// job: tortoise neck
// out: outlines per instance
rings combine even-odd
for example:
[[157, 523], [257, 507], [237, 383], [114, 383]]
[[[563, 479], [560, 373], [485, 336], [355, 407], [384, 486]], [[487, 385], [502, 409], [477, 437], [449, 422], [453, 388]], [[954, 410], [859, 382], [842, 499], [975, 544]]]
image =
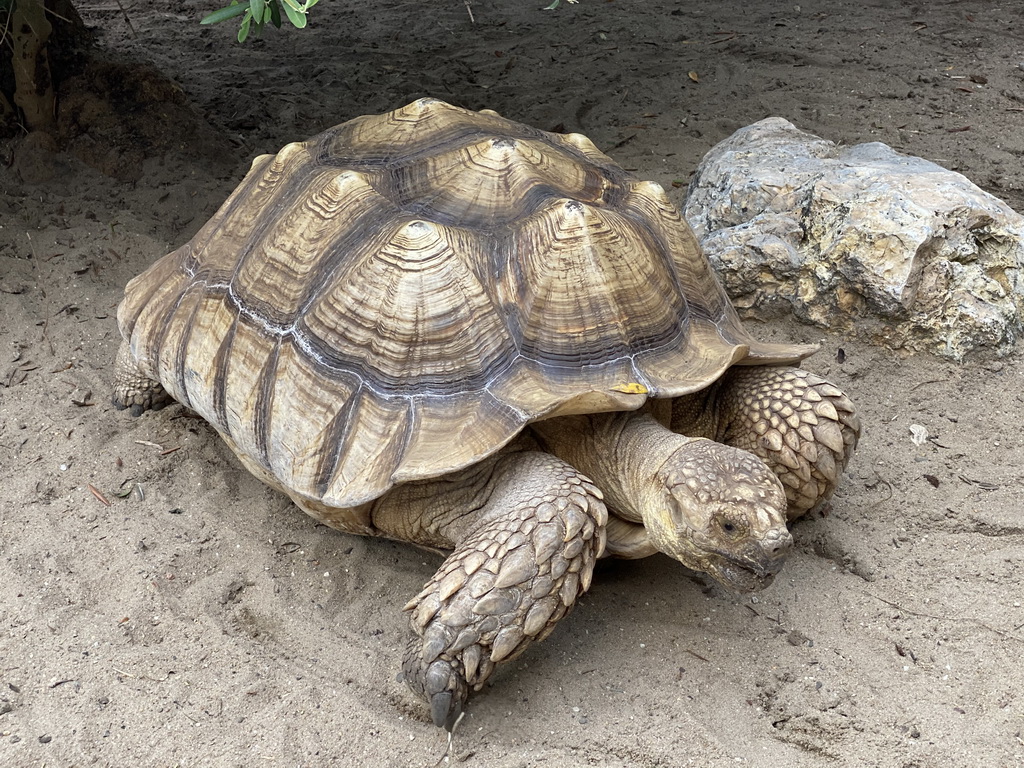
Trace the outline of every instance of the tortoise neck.
[[605, 413], [563, 417], [532, 424], [533, 428], [544, 448], [590, 477], [601, 490], [609, 507], [622, 517], [633, 522], [643, 522], [644, 501], [657, 485], [656, 477], [659, 469], [682, 445], [691, 442], [690, 438], [672, 432], [646, 411]]

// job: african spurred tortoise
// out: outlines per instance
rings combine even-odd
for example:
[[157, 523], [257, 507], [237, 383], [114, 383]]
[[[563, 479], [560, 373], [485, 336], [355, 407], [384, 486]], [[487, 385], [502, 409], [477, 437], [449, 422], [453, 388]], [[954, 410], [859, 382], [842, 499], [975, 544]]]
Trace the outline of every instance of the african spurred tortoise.
[[177, 399], [214, 426], [246, 467], [320, 521], [348, 533], [387, 537], [450, 553], [434, 577], [407, 605], [414, 634], [403, 663], [404, 679], [429, 702], [434, 723], [448, 725], [496, 666], [547, 635], [590, 584], [595, 562], [602, 554], [635, 559], [661, 551], [739, 592], [762, 588], [776, 575], [792, 542], [786, 523], [830, 497], [858, 439], [859, 424], [849, 398], [823, 379], [793, 367], [815, 347], [760, 343], [747, 334], [684, 221], [658, 184], [634, 178], [581, 135], [544, 132], [497, 116], [423, 99], [388, 114], [360, 117], [255, 161], [245, 179], [198, 235], [129, 283], [117, 315], [124, 341], [117, 360], [114, 402], [136, 414]]

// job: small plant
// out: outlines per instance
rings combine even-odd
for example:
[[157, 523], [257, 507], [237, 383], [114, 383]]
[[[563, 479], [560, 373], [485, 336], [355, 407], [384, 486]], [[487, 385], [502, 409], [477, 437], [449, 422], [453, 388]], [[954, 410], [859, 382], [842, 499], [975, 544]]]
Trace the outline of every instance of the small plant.
[[232, 0], [231, 4], [216, 11], [203, 18], [200, 23], [205, 25], [218, 23], [242, 16], [237, 38], [240, 43], [245, 41], [251, 33], [254, 37], [259, 38], [266, 23], [272, 23], [277, 29], [281, 27], [282, 12], [292, 25], [300, 29], [307, 27], [307, 11], [319, 1], [316, 0], [247, 0], [249, 1]]

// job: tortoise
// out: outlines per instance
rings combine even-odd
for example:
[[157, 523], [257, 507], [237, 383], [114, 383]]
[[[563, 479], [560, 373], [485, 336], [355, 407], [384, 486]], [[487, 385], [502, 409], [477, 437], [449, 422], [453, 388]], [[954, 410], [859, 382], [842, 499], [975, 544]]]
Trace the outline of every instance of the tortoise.
[[590, 585], [596, 560], [604, 556], [639, 558], [661, 552], [741, 593], [768, 586], [793, 543], [786, 523], [827, 503], [856, 444], [861, 429], [851, 401], [835, 385], [796, 367], [816, 346], [761, 343], [746, 332], [691, 231], [659, 185], [634, 177], [580, 135], [555, 133], [425, 98], [385, 114], [360, 117], [255, 160], [243, 181], [193, 239], [129, 282], [117, 316], [123, 340], [116, 362], [113, 403], [137, 415], [176, 400], [209, 421], [247, 469], [320, 521], [347, 533], [396, 539], [448, 554], [436, 574], [406, 606], [413, 632], [400, 675], [428, 704], [434, 724], [451, 728], [472, 690], [480, 689], [496, 667], [549, 634]]

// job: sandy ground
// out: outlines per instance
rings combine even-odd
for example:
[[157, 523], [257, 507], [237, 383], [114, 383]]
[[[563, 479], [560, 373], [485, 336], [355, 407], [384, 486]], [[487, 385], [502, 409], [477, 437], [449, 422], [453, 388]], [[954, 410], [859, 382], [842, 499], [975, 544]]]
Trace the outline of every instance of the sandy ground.
[[[0, 146], [0, 766], [430, 766], [445, 758], [446, 741], [396, 676], [408, 629], [400, 607], [434, 571], [438, 560], [407, 546], [343, 535], [317, 525], [246, 473], [209, 428], [178, 406], [134, 420], [107, 404], [117, 338], [114, 311], [126, 280], [191, 236], [239, 180], [252, 157], [362, 113], [381, 112], [427, 94], [553, 129], [581, 130], [627, 167], [665, 184], [678, 203], [699, 157], [738, 127], [777, 114], [822, 137], [853, 143], [876, 139], [953, 168], [1024, 211], [1024, 16], [1015, 2], [695, 2], [587, 0], [542, 12], [543, 2], [474, 2], [472, 21], [462, 1], [321, 3], [307, 32], [272, 33], [266, 42], [238, 48], [229, 29], [200, 29], [195, 20], [214, 5], [196, 0], [155, 4], [125, 1], [82, 6], [104, 49], [151, 63], [181, 87], [156, 87], [141, 73], [99, 99], [92, 92], [108, 80], [95, 73], [64, 95], [73, 148], [56, 156], [31, 140]], [[797, 550], [774, 586], [755, 597], [735, 597], [664, 557], [602, 565], [590, 592], [550, 638], [501, 671], [473, 701], [447, 760], [469, 766], [1013, 766], [1024, 765], [1024, 518], [1020, 507], [1022, 372], [1020, 356], [956, 365], [827, 337], [810, 365], [849, 391], [861, 408], [866, 434], [829, 514], [796, 525]], [[794, 323], [757, 329], [767, 337], [817, 341], [821, 331]], [[919, 447], [911, 441], [910, 425], [924, 425], [931, 437]]]

